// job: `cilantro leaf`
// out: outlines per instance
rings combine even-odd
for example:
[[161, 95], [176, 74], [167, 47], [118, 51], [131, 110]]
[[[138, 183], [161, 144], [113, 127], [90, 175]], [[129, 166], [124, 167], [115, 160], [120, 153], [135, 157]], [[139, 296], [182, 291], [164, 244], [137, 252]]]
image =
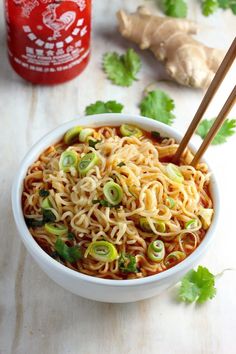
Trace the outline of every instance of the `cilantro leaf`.
[[172, 124], [175, 117], [173, 113], [171, 112], [174, 108], [175, 107], [174, 102], [166, 93], [160, 90], [156, 90], [148, 93], [146, 97], [141, 101], [140, 105], [140, 109], [141, 115], [157, 120], [166, 124], [170, 125]]
[[164, 13], [168, 16], [179, 18], [185, 18], [187, 15], [187, 5], [185, 0], [163, 0], [163, 7]]
[[103, 113], [121, 113], [123, 109], [124, 106], [121, 104], [115, 101], [109, 101], [105, 102], [101, 101], [97, 101], [93, 104], [91, 104], [85, 108], [86, 115], [100, 114]]
[[50, 194], [48, 190], [42, 189], [39, 190], [39, 195], [42, 197], [46, 197], [50, 195], [48, 194]]
[[135, 273], [138, 271], [136, 263], [136, 259], [135, 256], [129, 254], [121, 253], [121, 254], [118, 261], [119, 265], [119, 269], [123, 272], [126, 273]]
[[[213, 145], [221, 144], [226, 142], [228, 137], [232, 136], [235, 132], [236, 124], [236, 120], [234, 119], [230, 120], [226, 119], [222, 126], [216, 135], [212, 142], [212, 146]], [[215, 120], [215, 119], [208, 120], [206, 119], [199, 124], [196, 133], [198, 135], [203, 139], [205, 138], [208, 132], [213, 124]]]
[[151, 131], [151, 137], [158, 142], [160, 143], [164, 140], [169, 138], [167, 137], [160, 136], [162, 135], [158, 132], [156, 131]]
[[183, 278], [181, 282], [181, 286], [179, 290], [179, 300], [190, 303], [195, 301], [199, 303], [202, 303], [214, 297], [216, 293], [215, 282], [215, 277], [206, 267], [199, 266], [197, 270], [190, 270]]
[[102, 140], [89, 139], [88, 142], [89, 146], [94, 148], [96, 151], [96, 144], [100, 143]]
[[28, 227], [36, 228], [37, 227], [42, 227], [45, 223], [49, 222], [53, 222], [57, 219], [56, 218], [52, 211], [47, 209], [42, 209], [42, 214], [43, 218], [42, 219], [26, 218], [25, 217], [25, 221]]
[[119, 167], [121, 167], [127, 165], [122, 161], [116, 165]]
[[223, 9], [228, 9], [229, 7], [236, 16], [236, 0], [218, 0], [219, 6], [219, 7]]
[[74, 240], [75, 238], [75, 234], [72, 232], [68, 232], [67, 238], [69, 239], [67, 240]]
[[202, 3], [202, 12], [204, 16], [208, 16], [214, 13], [219, 7], [219, 5], [218, 0], [203, 0]]
[[82, 258], [82, 252], [80, 247], [79, 246], [75, 246], [71, 247], [67, 246], [60, 238], [58, 238], [55, 244], [55, 249], [58, 254], [62, 259], [72, 263]]
[[121, 55], [115, 52], [111, 53], [109, 52], [104, 54], [103, 61], [103, 68], [108, 77], [114, 84], [122, 86], [127, 86], [125, 87], [131, 86], [134, 80], [137, 80], [136, 75], [139, 71], [141, 67], [141, 61], [137, 53], [132, 49], [128, 49], [125, 54]]
[[56, 218], [52, 211], [47, 209], [42, 209], [43, 218], [43, 222], [46, 223], [51, 222], [55, 222]]

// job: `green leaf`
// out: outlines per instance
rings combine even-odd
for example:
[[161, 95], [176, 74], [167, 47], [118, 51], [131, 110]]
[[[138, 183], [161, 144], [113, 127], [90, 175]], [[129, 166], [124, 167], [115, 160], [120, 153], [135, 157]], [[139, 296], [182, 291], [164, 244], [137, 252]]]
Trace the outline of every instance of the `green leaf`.
[[202, 12], [204, 16], [208, 16], [214, 13], [219, 7], [219, 5], [218, 0], [202, 0]]
[[52, 211], [47, 209], [42, 209], [43, 219], [43, 221], [44, 223], [53, 222], [57, 219], [56, 218]]
[[73, 263], [78, 260], [82, 258], [82, 252], [80, 247], [78, 246], [69, 247], [59, 238], [57, 238], [57, 240], [55, 244], [55, 249], [58, 254], [62, 259], [67, 261], [71, 263]]
[[42, 189], [39, 190], [39, 195], [42, 197], [46, 197], [50, 195], [48, 194], [50, 194], [48, 190]]
[[163, 7], [164, 13], [168, 16], [179, 18], [185, 18], [187, 15], [187, 6], [186, 1], [182, 0], [163, 0]]
[[47, 209], [42, 209], [42, 214], [43, 218], [42, 219], [26, 218], [25, 217], [25, 221], [28, 227], [36, 228], [37, 227], [41, 227], [46, 223], [50, 222], [54, 222], [56, 219], [56, 218], [52, 211]]
[[122, 160], [121, 162], [117, 164], [117, 166], [121, 167], [126, 165]]
[[140, 109], [141, 115], [157, 120], [164, 123], [168, 125], [172, 124], [175, 117], [172, 111], [175, 107], [174, 102], [166, 93], [160, 90], [156, 90], [148, 93], [141, 102], [140, 105]]
[[69, 239], [67, 240], [74, 240], [75, 238], [75, 234], [72, 232], [68, 232], [67, 238]]
[[25, 221], [28, 227], [33, 227], [31, 228], [40, 227], [44, 225], [44, 221], [41, 219], [42, 220], [31, 218], [25, 218]]
[[215, 283], [215, 277], [206, 267], [199, 266], [197, 270], [190, 270], [183, 278], [181, 282], [181, 286], [179, 290], [179, 300], [190, 303], [193, 302], [203, 303], [209, 299], [211, 299], [215, 296], [216, 292]]
[[93, 104], [91, 104], [85, 108], [85, 111], [86, 115], [100, 114], [103, 113], [121, 113], [123, 109], [124, 106], [121, 104], [115, 101], [109, 101], [105, 102], [101, 101], [97, 101]]
[[223, 9], [228, 9], [229, 7], [236, 16], [236, 0], [218, 0], [219, 6], [219, 7]]
[[[215, 137], [212, 142], [212, 146], [213, 145], [221, 144], [226, 142], [228, 137], [232, 136], [235, 132], [236, 124], [236, 120], [234, 119], [230, 119], [232, 120], [227, 119], [225, 121]], [[199, 125], [197, 129], [196, 134], [200, 136], [203, 140], [205, 138], [208, 132], [213, 124], [215, 120], [216, 119], [212, 119], [210, 120], [204, 119]]]
[[138, 271], [136, 263], [136, 259], [135, 256], [129, 254], [121, 253], [118, 263], [119, 263], [119, 268], [122, 272], [127, 273], [135, 273]]
[[105, 53], [103, 60], [103, 68], [108, 77], [114, 84], [122, 86], [127, 86], [125, 87], [131, 86], [134, 80], [137, 80], [136, 75], [139, 71], [141, 67], [141, 61], [137, 53], [132, 49], [128, 49], [125, 54], [121, 55], [115, 52], [111, 53]]
[[96, 151], [96, 144], [101, 142], [103, 140], [97, 140], [89, 139], [88, 142], [89, 146], [94, 148]]

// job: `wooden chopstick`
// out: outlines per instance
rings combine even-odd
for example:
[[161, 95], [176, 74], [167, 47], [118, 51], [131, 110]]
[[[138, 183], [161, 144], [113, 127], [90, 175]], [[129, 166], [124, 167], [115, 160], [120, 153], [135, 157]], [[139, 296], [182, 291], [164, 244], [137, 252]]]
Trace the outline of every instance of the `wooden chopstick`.
[[235, 37], [221, 64], [216, 73], [205, 95], [204, 96], [202, 101], [192, 121], [179, 146], [172, 160], [174, 164], [178, 162], [183, 152], [187, 146], [199, 123], [209, 104], [213, 98], [217, 90], [233, 62], [236, 56], [236, 37]]
[[195, 167], [202, 156], [212, 141], [224, 122], [228, 114], [232, 108], [236, 101], [236, 86], [235, 86], [228, 98], [217, 117], [214, 123], [203, 141], [200, 147], [196, 153], [191, 163], [192, 166]]

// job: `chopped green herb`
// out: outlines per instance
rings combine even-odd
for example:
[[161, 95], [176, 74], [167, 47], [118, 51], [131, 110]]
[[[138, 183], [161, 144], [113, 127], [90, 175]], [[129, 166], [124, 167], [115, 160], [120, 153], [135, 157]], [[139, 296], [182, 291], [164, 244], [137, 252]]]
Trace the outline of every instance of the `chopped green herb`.
[[152, 138], [156, 140], [156, 141], [161, 143], [164, 139], [168, 139], [168, 137], [162, 137], [160, 133], [155, 131], [151, 131], [151, 134]]
[[136, 260], [135, 256], [128, 254], [126, 254], [122, 252], [119, 258], [118, 264], [119, 262], [119, 268], [122, 272], [127, 273], [134, 273], [138, 272], [136, 261]]
[[137, 53], [132, 49], [128, 49], [125, 54], [121, 55], [115, 52], [111, 53], [105, 53], [103, 60], [103, 68], [108, 77], [114, 84], [122, 86], [131, 86], [134, 80], [137, 80], [136, 75], [139, 71], [141, 67], [141, 61]]
[[44, 224], [49, 222], [53, 222], [57, 219], [56, 218], [52, 211], [47, 209], [42, 209], [43, 218], [43, 222]]
[[67, 240], [74, 240], [75, 238], [75, 234], [72, 232], [68, 232], [67, 238], [69, 239]]
[[85, 111], [87, 115], [99, 114], [104, 113], [121, 113], [124, 107], [123, 105], [115, 101], [109, 101], [105, 102], [101, 101], [97, 101], [93, 104], [91, 104], [85, 108]]
[[175, 107], [174, 102], [165, 92], [158, 89], [159, 90], [152, 91], [147, 94], [143, 99], [140, 104], [140, 109], [141, 115], [151, 118], [171, 126], [175, 118], [175, 117], [172, 111]]
[[127, 165], [123, 162], [119, 162], [121, 163], [117, 164], [118, 167], [126, 166]]
[[55, 215], [53, 214], [51, 210], [43, 209], [42, 210], [43, 217], [42, 219], [26, 218], [25, 217], [25, 221], [28, 227], [36, 228], [37, 227], [41, 227], [46, 223], [50, 222], [54, 222], [56, 219]]
[[163, 3], [163, 7], [164, 13], [168, 16], [179, 18], [185, 18], [187, 15], [187, 6], [186, 1], [182, 0], [163, 0], [162, 3]]
[[[212, 145], [215, 145], [225, 143], [227, 140], [227, 138], [235, 134], [236, 123], [236, 119], [226, 119], [222, 126], [219, 130], [212, 142]], [[204, 139], [209, 131], [215, 120], [216, 119], [212, 119], [210, 120], [204, 119], [199, 125], [197, 129], [196, 134], [200, 136], [203, 140]]]
[[55, 245], [55, 249], [58, 254], [62, 259], [67, 261], [71, 263], [73, 263], [78, 260], [82, 258], [82, 251], [80, 247], [78, 246], [69, 247], [58, 237], [56, 242]]
[[190, 303], [193, 302], [203, 303], [209, 299], [211, 299], [215, 296], [216, 292], [215, 283], [215, 277], [206, 267], [199, 266], [197, 270], [190, 270], [183, 278], [181, 282], [181, 286], [179, 290], [179, 300]]
[[39, 195], [42, 197], [46, 197], [50, 195], [48, 194], [50, 194], [48, 190], [42, 189], [39, 190]]
[[202, 12], [204, 16], [208, 16], [214, 13], [219, 7], [219, 5], [218, 0], [202, 0]]
[[41, 220], [30, 218], [25, 218], [25, 221], [28, 227], [33, 227], [31, 228], [40, 227], [44, 225], [44, 222], [41, 218]]
[[92, 148], [96, 149], [96, 144], [101, 142], [103, 140], [97, 140], [89, 139], [88, 142], [90, 147], [94, 147]]
[[236, 15], [236, 1], [234, 0], [202, 0], [202, 13], [206, 16], [208, 16], [212, 14], [219, 8], [226, 10], [227, 9], [231, 9], [232, 13]]

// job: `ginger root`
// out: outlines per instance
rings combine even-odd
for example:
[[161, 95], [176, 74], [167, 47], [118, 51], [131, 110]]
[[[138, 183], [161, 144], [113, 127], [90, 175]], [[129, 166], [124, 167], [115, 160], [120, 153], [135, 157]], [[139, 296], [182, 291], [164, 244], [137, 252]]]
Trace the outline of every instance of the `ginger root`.
[[165, 69], [169, 76], [180, 84], [187, 86], [198, 88], [204, 88], [208, 87], [223, 58], [224, 54], [221, 50], [208, 47], [191, 37], [192, 34], [196, 34], [197, 30], [197, 25], [193, 22], [187, 20], [164, 17], [153, 16], [145, 7], [139, 7], [136, 12], [129, 14], [122, 10], [117, 13], [119, 25], [119, 30], [122, 36], [138, 44], [141, 49], [150, 49], [154, 54], [157, 59], [165, 63]]

